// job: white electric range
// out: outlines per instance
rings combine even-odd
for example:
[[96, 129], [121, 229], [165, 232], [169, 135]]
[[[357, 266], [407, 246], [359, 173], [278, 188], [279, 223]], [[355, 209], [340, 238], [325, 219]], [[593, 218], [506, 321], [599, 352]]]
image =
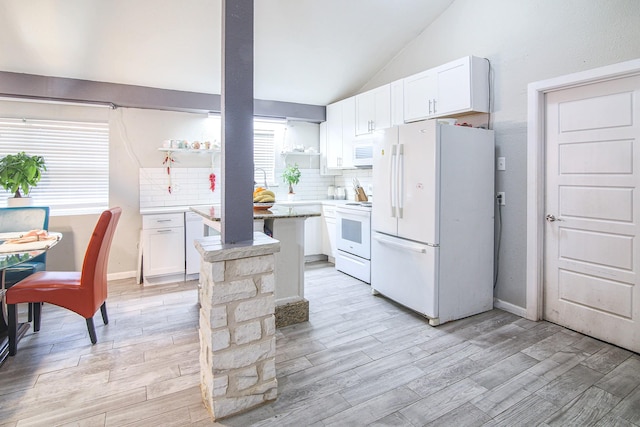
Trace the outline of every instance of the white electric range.
[[371, 214], [372, 206], [371, 202], [348, 202], [348, 203], [336, 205], [336, 231], [337, 239], [336, 243], [337, 251], [335, 263], [336, 269], [354, 277], [366, 283], [370, 283], [371, 277], [371, 268], [370, 264], [371, 252]]

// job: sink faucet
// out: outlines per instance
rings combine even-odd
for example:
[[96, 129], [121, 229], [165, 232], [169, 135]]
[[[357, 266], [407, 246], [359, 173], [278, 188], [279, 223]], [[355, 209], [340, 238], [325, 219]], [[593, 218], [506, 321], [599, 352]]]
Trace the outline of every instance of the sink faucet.
[[[264, 184], [263, 188], [268, 188], [267, 182], [266, 171], [262, 168], [255, 168], [254, 171], [262, 171], [263, 174]], [[256, 183], [255, 178], [254, 180], [254, 186]]]

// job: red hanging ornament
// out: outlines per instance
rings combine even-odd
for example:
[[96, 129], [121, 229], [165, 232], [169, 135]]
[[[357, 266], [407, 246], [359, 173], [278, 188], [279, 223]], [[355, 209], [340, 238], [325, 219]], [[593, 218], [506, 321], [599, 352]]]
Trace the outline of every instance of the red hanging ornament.
[[210, 186], [210, 188], [212, 192], [215, 190], [216, 178], [215, 174], [213, 173], [212, 172], [209, 176]]

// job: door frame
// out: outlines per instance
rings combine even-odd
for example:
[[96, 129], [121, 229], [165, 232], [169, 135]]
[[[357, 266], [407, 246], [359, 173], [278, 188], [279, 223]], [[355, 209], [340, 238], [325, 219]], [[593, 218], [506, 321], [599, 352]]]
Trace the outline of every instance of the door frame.
[[535, 321], [543, 318], [544, 235], [545, 167], [545, 98], [546, 93], [603, 81], [627, 77], [640, 74], [640, 58], [620, 63], [531, 83], [528, 86], [527, 173], [527, 204], [526, 235], [527, 239], [526, 262], [526, 305], [525, 318]]

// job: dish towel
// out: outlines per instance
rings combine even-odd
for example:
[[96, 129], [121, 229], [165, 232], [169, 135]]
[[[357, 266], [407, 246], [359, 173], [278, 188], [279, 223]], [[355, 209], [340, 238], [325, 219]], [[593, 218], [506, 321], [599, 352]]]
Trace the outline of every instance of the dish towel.
[[32, 231], [24, 232], [0, 233], [0, 241], [4, 241], [0, 246], [0, 253], [23, 252], [46, 249], [53, 245], [60, 238], [60, 234], [50, 234], [43, 230], [30, 230]]

